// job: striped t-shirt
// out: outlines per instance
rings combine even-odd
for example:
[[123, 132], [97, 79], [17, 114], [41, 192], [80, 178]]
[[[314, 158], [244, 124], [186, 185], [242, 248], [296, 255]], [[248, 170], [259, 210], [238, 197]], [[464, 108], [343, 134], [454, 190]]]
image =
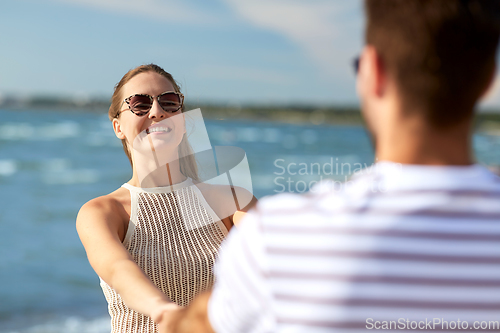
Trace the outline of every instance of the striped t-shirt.
[[372, 330], [392, 329], [396, 331], [449, 331], [483, 329], [500, 332], [500, 179], [481, 166], [433, 166], [401, 165], [383, 162], [355, 177], [341, 190], [326, 181], [306, 195], [285, 194], [263, 199], [243, 221], [240, 228], [232, 231], [222, 246], [216, 268], [216, 280], [208, 311], [211, 324], [217, 332], [366, 332]]

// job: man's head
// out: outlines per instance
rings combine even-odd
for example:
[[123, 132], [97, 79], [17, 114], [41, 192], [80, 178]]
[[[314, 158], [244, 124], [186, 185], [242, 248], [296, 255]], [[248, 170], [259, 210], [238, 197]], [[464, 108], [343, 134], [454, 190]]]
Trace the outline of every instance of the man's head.
[[[438, 128], [447, 128], [471, 118], [474, 106], [491, 82], [495, 68], [495, 58], [499, 37], [500, 25], [500, 1], [496, 0], [364, 0], [367, 18], [366, 31], [366, 47], [361, 60], [370, 62], [368, 72], [374, 77], [372, 93], [382, 95], [388, 89], [396, 90], [400, 109], [409, 116], [421, 117], [431, 126]], [[367, 98], [366, 87], [359, 87], [364, 109], [371, 108], [372, 102]], [[393, 86], [387, 87], [387, 81]], [[375, 121], [367, 119], [369, 123]]]

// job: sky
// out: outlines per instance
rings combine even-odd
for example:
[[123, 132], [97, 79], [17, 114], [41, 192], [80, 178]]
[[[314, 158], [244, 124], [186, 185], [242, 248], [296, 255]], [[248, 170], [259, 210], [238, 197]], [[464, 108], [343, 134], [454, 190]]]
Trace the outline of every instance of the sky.
[[[352, 69], [352, 60], [362, 49], [364, 24], [362, 0], [106, 0], [18, 0], [2, 2], [0, 6], [0, 97], [9, 95], [26, 96], [32, 95], [69, 96], [79, 99], [91, 97], [109, 98], [114, 86], [128, 70], [142, 64], [156, 63], [172, 74], [191, 104], [210, 102], [233, 104], [281, 104], [357, 106], [358, 102], [355, 89], [355, 76]], [[500, 108], [500, 80], [497, 75], [495, 84], [483, 105], [489, 108]]]

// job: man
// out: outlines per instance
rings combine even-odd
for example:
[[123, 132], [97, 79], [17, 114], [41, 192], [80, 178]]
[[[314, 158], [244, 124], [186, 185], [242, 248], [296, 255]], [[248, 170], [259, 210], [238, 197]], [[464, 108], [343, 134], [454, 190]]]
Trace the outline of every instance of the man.
[[471, 152], [471, 126], [474, 106], [492, 82], [495, 71], [495, 57], [499, 36], [500, 0], [365, 0], [367, 20], [366, 45], [360, 57], [357, 87], [366, 121], [374, 140], [378, 162], [372, 170], [360, 173], [340, 194], [325, 183], [304, 196], [286, 194], [263, 200], [243, 220], [240, 228], [232, 232], [221, 250], [216, 269], [216, 283], [213, 292], [202, 295], [186, 309], [172, 315], [170, 324], [174, 332], [363, 332], [368, 329], [423, 330], [486, 329], [500, 332], [500, 179], [474, 162]]

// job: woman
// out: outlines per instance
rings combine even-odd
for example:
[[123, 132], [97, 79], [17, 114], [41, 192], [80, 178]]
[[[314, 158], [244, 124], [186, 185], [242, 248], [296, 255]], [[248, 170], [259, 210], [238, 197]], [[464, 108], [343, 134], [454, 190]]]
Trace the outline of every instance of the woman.
[[220, 187], [193, 183], [197, 178], [196, 164], [186, 138], [183, 109], [183, 97], [172, 76], [158, 66], [152, 64], [138, 67], [126, 73], [115, 88], [109, 112], [115, 134], [122, 141], [124, 149], [132, 165], [132, 178], [120, 188], [109, 194], [91, 200], [82, 207], [77, 218], [77, 231], [86, 250], [89, 261], [101, 280], [101, 285], [109, 305], [113, 332], [156, 332], [158, 323], [168, 318], [169, 312], [186, 305], [199, 293], [212, 287], [213, 281], [212, 267], [220, 244], [233, 224], [232, 214], [221, 220], [204, 197], [225, 199], [227, 191], [222, 191]]

